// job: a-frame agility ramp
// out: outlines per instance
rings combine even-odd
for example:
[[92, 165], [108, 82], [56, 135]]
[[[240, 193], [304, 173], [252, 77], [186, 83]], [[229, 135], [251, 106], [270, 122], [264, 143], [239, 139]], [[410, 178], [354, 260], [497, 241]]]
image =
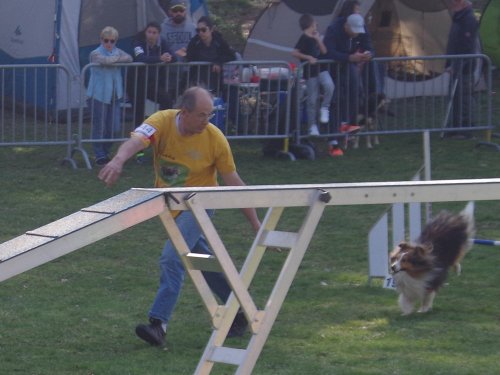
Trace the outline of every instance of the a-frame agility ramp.
[[[331, 205], [387, 204], [392, 203], [500, 200], [500, 179], [482, 179], [478, 180], [464, 180], [302, 185], [285, 185], [201, 188], [153, 189], [132, 189], [116, 196], [20, 236], [0, 245], [0, 282], [156, 216], [160, 217], [209, 313], [214, 329], [194, 374], [209, 374], [215, 363], [224, 363], [236, 366], [235, 374], [251, 374], [301, 262], [325, 207]], [[267, 208], [267, 212], [241, 269], [236, 268], [205, 209], [231, 209], [244, 207]], [[288, 254], [265, 306], [261, 310], [256, 306], [248, 290], [249, 286], [268, 247], [277, 247], [288, 250]], [[192, 210], [214, 252], [214, 256], [202, 256], [190, 252], [171, 214], [171, 210]], [[231, 324], [239, 308], [243, 310], [250, 324], [251, 337], [246, 349], [232, 348], [223, 346]], [[233, 292], [225, 305], [220, 305], [209, 288], [202, 274], [202, 270], [221, 270], [225, 275]], [[308, 207], [302, 224], [297, 232], [286, 232], [275, 230], [286, 207]]]

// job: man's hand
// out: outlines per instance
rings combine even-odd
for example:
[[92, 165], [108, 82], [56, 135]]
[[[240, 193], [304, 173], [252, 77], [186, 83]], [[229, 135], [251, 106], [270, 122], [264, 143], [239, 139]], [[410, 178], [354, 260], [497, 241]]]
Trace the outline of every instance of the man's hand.
[[218, 64], [214, 64], [212, 67], [212, 72], [218, 74], [222, 71], [222, 66]]
[[166, 52], [164, 53], [160, 56], [160, 60], [165, 63], [168, 63], [172, 61], [172, 57], [170, 53]]
[[368, 51], [364, 52], [356, 52], [350, 55], [349, 56], [349, 61], [352, 62], [357, 63], [369, 61], [372, 57], [371, 53]]
[[104, 182], [106, 186], [110, 187], [114, 185], [119, 178], [122, 172], [123, 164], [116, 161], [116, 158], [114, 158], [101, 169], [97, 177]]
[[119, 178], [122, 172], [123, 167], [126, 161], [138, 152], [144, 149], [143, 143], [141, 138], [147, 139], [142, 135], [137, 135], [134, 137], [132, 137], [123, 143], [119, 148], [114, 158], [101, 169], [97, 177], [104, 182], [108, 187], [112, 186]]
[[185, 47], [183, 47], [174, 52], [178, 57], [182, 57], [180, 58], [186, 57], [187, 53], [186, 54], [187, 50]]

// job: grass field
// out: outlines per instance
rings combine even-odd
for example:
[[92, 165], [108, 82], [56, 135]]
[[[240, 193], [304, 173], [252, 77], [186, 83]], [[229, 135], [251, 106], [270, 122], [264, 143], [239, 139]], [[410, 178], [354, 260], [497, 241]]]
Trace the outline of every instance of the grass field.
[[[367, 233], [387, 206], [328, 206], [253, 373], [261, 375], [334, 374], [500, 374], [500, 301], [498, 297], [500, 250], [494, 247], [475, 246], [463, 263], [463, 276], [452, 275], [436, 301], [434, 312], [402, 317], [397, 306], [395, 292], [381, 288], [380, 281], [368, 286]], [[170, 326], [165, 349], [150, 348], [133, 335], [135, 324], [144, 322], [158, 282], [157, 261], [166, 236], [160, 220], [154, 219], [3, 282], [0, 287], [0, 374], [58, 375], [63, 374], [192, 374], [210, 335], [208, 316], [191, 282], [187, 282]], [[64, 148], [0, 148], [0, 243], [134, 187], [149, 187], [153, 178], [150, 167], [129, 163], [120, 182], [112, 189], [105, 188], [96, 177], [97, 170], [73, 169], [59, 164]], [[263, 159], [257, 142], [232, 142], [240, 174], [250, 184], [287, 184], [409, 180], [422, 164], [422, 138], [418, 135], [382, 137], [382, 144], [374, 150], [349, 150], [344, 158], [331, 159], [321, 152], [316, 161]], [[476, 148], [474, 141], [443, 141], [432, 136], [433, 179], [487, 178], [500, 176], [500, 153], [488, 148]], [[227, 247], [239, 265], [252, 241], [251, 231], [238, 209], [217, 212], [215, 222]], [[285, 254], [270, 252], [265, 258], [250, 291], [259, 303], [264, 303]], [[478, 237], [500, 239], [500, 202], [478, 202], [476, 206]], [[285, 210], [284, 226], [295, 227], [301, 218], [302, 209]], [[442, 208], [460, 210], [463, 203], [433, 205], [434, 212]], [[233, 374], [232, 366], [216, 366], [212, 374]], [[234, 339], [227, 345], [241, 347], [247, 343], [248, 335], [242, 339]]]

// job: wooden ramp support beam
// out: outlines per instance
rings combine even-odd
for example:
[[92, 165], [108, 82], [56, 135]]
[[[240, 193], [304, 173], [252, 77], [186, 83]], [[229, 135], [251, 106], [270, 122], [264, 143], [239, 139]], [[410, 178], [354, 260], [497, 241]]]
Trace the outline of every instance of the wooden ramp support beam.
[[[0, 245], [0, 282], [35, 267], [156, 216], [160, 217], [211, 317], [214, 330], [194, 374], [209, 374], [217, 362], [236, 366], [238, 375], [251, 374], [306, 251], [326, 205], [348, 205], [429, 202], [500, 200], [500, 179], [482, 179], [477, 180], [421, 181], [406, 182], [259, 186], [197, 188], [133, 189], [13, 239]], [[209, 217], [206, 213], [206, 209], [231, 209], [244, 207], [268, 208], [261, 227], [252, 244], [241, 270], [237, 270]], [[248, 289], [268, 246], [287, 249], [285, 261], [265, 306], [261, 308], [256, 306]], [[204, 256], [191, 253], [172, 216], [171, 210], [191, 210], [214, 252], [213, 256]], [[246, 349], [223, 347], [231, 324], [239, 309], [243, 311], [250, 324], [251, 337]], [[233, 291], [225, 305], [219, 305], [202, 274], [202, 270], [223, 272]], [[286, 207], [309, 207], [303, 222], [297, 233], [275, 230]]]

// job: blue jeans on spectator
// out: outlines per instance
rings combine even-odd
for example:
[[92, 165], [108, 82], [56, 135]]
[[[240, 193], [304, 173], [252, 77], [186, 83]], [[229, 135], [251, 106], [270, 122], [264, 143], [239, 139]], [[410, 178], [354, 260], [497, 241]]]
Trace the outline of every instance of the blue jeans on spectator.
[[[115, 135], [121, 130], [121, 115], [120, 100], [114, 100], [109, 104], [91, 98], [88, 102], [88, 105], [91, 111], [92, 129], [91, 137], [95, 140], [103, 139], [108, 140], [115, 138]], [[94, 154], [96, 159], [103, 158], [108, 158], [112, 146], [112, 142], [94, 142], [92, 146]]]
[[[168, 323], [171, 317], [181, 291], [185, 276], [185, 270], [176, 250], [171, 240], [167, 240], [160, 259], [160, 285], [155, 299], [149, 313], [149, 317], [161, 320], [164, 323]], [[207, 242], [192, 212], [188, 211], [184, 211], [174, 219], [191, 252], [203, 254], [212, 254]], [[202, 272], [209, 286], [216, 295], [225, 303], [230, 294], [231, 290], [223, 274], [218, 272]], [[214, 210], [207, 210], [209, 216], [214, 215]]]

